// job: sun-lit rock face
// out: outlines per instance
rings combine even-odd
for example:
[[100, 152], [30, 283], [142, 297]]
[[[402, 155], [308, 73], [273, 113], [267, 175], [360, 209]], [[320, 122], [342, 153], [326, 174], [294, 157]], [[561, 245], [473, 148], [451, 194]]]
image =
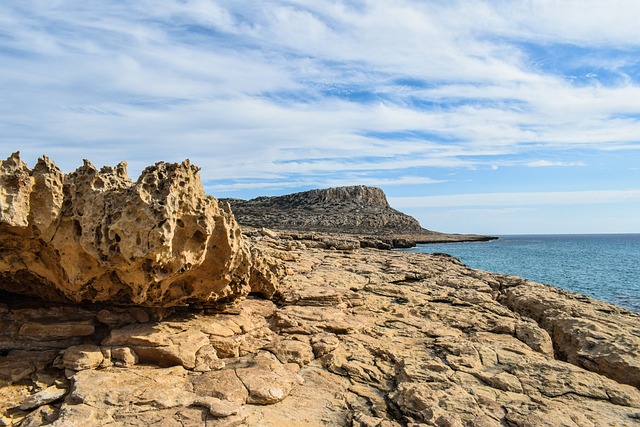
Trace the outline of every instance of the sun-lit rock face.
[[220, 300], [229, 301], [254, 291], [270, 295], [275, 292], [275, 267], [259, 253], [251, 251], [227, 205], [220, 205], [216, 199], [205, 194], [198, 174], [199, 168], [186, 161], [180, 164], [158, 163], [145, 169], [136, 183], [128, 178], [124, 161], [114, 168], [106, 167], [98, 170], [88, 161], [74, 172], [66, 175], [45, 156], [30, 170], [16, 152], [0, 165], [0, 250], [4, 254], [0, 261], [0, 289], [15, 293], [37, 296], [59, 301], [98, 302], [152, 306], [170, 306], [190, 304], [208, 305]]

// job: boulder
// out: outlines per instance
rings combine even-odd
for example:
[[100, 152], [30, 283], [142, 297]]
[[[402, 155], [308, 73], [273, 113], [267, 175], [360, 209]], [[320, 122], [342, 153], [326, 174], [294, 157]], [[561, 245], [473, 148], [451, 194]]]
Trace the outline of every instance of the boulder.
[[235, 367], [236, 374], [248, 391], [248, 395], [247, 402], [252, 404], [265, 405], [273, 404], [286, 398], [296, 385], [300, 385], [304, 383], [304, 379], [300, 376], [286, 369], [284, 365], [278, 361], [276, 357], [269, 353], [265, 352], [260, 352], [255, 356], [248, 358], [240, 359]]
[[55, 386], [51, 386], [47, 388], [27, 397], [20, 406], [20, 409], [27, 410], [37, 408], [43, 406], [61, 399], [67, 394], [67, 389], [59, 388]]
[[[182, 366], [188, 369], [192, 369], [197, 366], [198, 351], [205, 346], [210, 346], [208, 336], [201, 332], [193, 329], [182, 330], [173, 328], [164, 323], [156, 324], [134, 324], [126, 326], [120, 329], [112, 330], [110, 334], [102, 343], [106, 346], [127, 347], [133, 350], [140, 361], [160, 366]], [[215, 353], [212, 347], [210, 352]]]
[[107, 302], [113, 304], [161, 307], [188, 305], [210, 306], [221, 300], [227, 303], [254, 291], [270, 298], [276, 291], [280, 267], [246, 243], [228, 206], [205, 194], [197, 168], [187, 160], [180, 164], [160, 162], [145, 169], [135, 183], [127, 177], [125, 162], [98, 170], [88, 160], [73, 173], [65, 174], [45, 156], [31, 170], [15, 153], [0, 164], [0, 250], [3, 254], [0, 264], [0, 290], [62, 302]]
[[70, 369], [78, 371], [80, 370], [93, 369], [98, 368], [102, 363], [104, 359], [104, 356], [99, 346], [87, 344], [70, 347], [64, 351], [63, 360], [64, 367]]

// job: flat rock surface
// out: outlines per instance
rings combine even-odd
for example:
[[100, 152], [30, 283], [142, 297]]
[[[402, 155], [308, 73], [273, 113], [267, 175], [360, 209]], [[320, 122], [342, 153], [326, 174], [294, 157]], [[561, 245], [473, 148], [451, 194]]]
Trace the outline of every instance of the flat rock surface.
[[[344, 249], [317, 247], [317, 240], [293, 239], [286, 232], [250, 233], [254, 246], [284, 264], [288, 272], [274, 301], [251, 297], [223, 310], [178, 311], [161, 316], [105, 307], [32, 308], [10, 302], [0, 306], [1, 337], [5, 350], [0, 359], [0, 421], [9, 425], [26, 424], [136, 426], [386, 426], [637, 426], [640, 421], [640, 392], [636, 383], [639, 355], [640, 316], [614, 306], [523, 279], [470, 269], [449, 256], [401, 253], [371, 249]], [[45, 311], [54, 324], [92, 325], [95, 331], [91, 336], [83, 326], [73, 338], [66, 327], [54, 340], [42, 340], [38, 334], [22, 337], [17, 323], [26, 318], [41, 322]], [[96, 348], [102, 353], [102, 363], [64, 365], [85, 351], [99, 358]], [[140, 358], [125, 367], [116, 366], [114, 358], [124, 347]], [[158, 357], [144, 357], [145, 350]]]

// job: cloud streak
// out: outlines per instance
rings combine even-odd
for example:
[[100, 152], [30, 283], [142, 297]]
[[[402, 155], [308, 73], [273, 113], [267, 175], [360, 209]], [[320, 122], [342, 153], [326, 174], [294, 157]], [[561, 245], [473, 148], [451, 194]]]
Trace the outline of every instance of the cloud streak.
[[604, 190], [580, 191], [534, 192], [486, 193], [464, 194], [437, 196], [413, 197], [395, 197], [390, 199], [394, 206], [398, 208], [465, 207], [488, 206], [525, 206], [602, 204], [640, 201], [640, 189], [629, 189], [625, 190]]

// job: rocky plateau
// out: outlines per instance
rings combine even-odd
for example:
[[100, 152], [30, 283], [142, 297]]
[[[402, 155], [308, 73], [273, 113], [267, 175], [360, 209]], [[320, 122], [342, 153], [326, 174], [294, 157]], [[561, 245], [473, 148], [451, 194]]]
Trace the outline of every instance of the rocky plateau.
[[472, 426], [636, 426], [640, 424], [640, 315], [615, 306], [520, 278], [471, 269], [449, 255], [404, 253], [365, 247], [370, 235], [243, 227], [241, 231], [226, 205], [203, 193], [196, 168], [186, 162], [178, 165], [160, 163], [145, 170], [136, 183], [127, 180], [124, 165], [98, 171], [88, 163], [72, 174], [63, 174], [45, 157], [31, 170], [14, 154], [0, 168], [0, 426], [348, 426], [367, 427]]

